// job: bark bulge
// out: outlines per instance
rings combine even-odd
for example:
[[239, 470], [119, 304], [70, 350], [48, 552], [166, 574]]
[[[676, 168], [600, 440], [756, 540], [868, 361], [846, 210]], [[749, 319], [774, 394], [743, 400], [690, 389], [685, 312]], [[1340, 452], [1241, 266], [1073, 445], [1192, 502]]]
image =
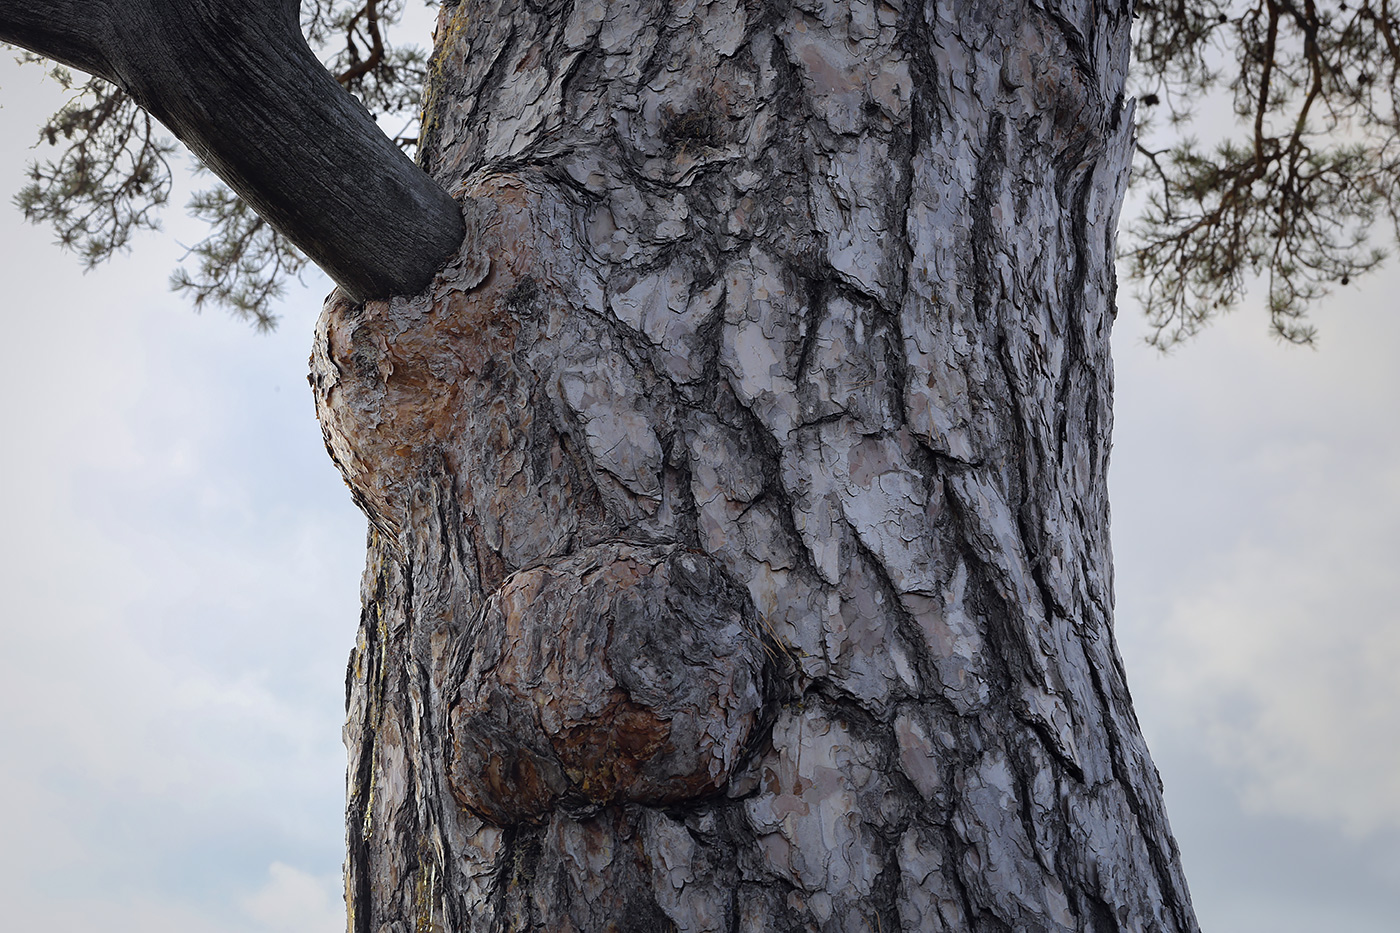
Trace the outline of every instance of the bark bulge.
[[610, 804], [674, 805], [723, 792], [750, 744], [763, 712], [765, 656], [742, 597], [710, 557], [671, 546], [642, 548], [613, 543], [587, 548], [561, 561], [515, 574], [492, 598], [459, 645], [466, 669], [449, 677], [453, 749], [447, 775], [459, 803], [496, 825], [541, 821], [559, 807], [579, 818]]

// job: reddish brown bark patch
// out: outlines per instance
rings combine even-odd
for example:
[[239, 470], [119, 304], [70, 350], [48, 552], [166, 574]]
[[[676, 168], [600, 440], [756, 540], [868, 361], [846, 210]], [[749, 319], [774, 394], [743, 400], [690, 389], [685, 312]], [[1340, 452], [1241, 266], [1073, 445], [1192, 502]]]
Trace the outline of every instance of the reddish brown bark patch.
[[720, 792], [745, 752], [763, 708], [764, 651], [745, 617], [745, 601], [710, 557], [671, 546], [641, 548], [619, 543], [591, 547], [556, 563], [515, 574], [488, 603], [468, 634], [473, 653], [453, 691], [449, 780], [460, 804], [496, 824], [540, 820], [557, 807], [588, 809], [619, 802], [666, 804]]
[[408, 489], [422, 476], [426, 459], [443, 455], [451, 472], [461, 473], [463, 453], [509, 442], [531, 410], [514, 357], [519, 329], [515, 308], [522, 281], [540, 290], [535, 227], [528, 196], [520, 183], [499, 177], [474, 189], [464, 210], [469, 236], [459, 256], [420, 295], [357, 303], [340, 291], [332, 292], [323, 309], [312, 359], [312, 381], [327, 448], [370, 518], [394, 540], [407, 524]]

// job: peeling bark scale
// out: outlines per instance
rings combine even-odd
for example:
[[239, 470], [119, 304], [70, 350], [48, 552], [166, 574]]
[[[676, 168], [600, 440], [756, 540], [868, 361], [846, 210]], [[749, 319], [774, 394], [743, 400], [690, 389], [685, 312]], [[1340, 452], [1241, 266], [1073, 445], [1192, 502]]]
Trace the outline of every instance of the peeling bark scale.
[[467, 244], [423, 294], [361, 304], [335, 293], [319, 321], [311, 375], [328, 448], [372, 522], [361, 631], [347, 674], [349, 773], [347, 896], [352, 933], [507, 931], [1197, 931], [1187, 888], [1114, 643], [1106, 481], [1110, 423], [1114, 229], [1125, 183], [1133, 122], [1124, 99], [1130, 4], [879, 0], [462, 0], [441, 10], [425, 116], [424, 166], [466, 206]]

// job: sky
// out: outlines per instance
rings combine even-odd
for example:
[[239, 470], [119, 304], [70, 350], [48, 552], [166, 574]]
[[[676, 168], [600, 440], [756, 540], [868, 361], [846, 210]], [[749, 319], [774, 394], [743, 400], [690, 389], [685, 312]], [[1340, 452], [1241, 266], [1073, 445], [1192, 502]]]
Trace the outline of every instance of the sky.
[[[305, 379], [312, 326], [329, 283], [317, 272], [286, 296], [278, 331], [264, 335], [214, 309], [198, 315], [165, 283], [200, 228], [172, 209], [163, 231], [138, 237], [131, 252], [91, 272], [0, 204], [0, 307], [6, 362], [0, 369], [0, 583], [4, 673], [0, 683], [0, 897], [13, 928], [65, 933], [335, 933], [342, 930], [343, 675], [356, 628], [365, 525], [323, 449]], [[1400, 368], [1399, 263], [1319, 307], [1320, 345], [1311, 351], [1274, 343], [1256, 302], [1165, 358], [1144, 345], [1146, 330], [1126, 295], [1115, 332], [1117, 395], [1112, 485], [1117, 629], [1139, 718], [1159, 768], [1202, 928], [1209, 933], [1393, 933], [1400, 910]], [[0, 55], [0, 193], [18, 189], [38, 120], [62, 101], [57, 89]]]

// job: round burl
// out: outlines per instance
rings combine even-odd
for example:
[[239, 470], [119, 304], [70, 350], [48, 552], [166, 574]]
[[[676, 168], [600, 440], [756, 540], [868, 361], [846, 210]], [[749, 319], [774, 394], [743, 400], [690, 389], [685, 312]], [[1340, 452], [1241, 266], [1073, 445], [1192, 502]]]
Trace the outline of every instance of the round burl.
[[763, 709], [764, 647], [745, 617], [745, 599], [709, 556], [672, 546], [651, 547], [611, 544], [593, 547], [552, 564], [516, 573], [489, 601], [466, 637], [471, 649], [451, 707], [450, 783], [459, 802], [486, 820], [500, 825], [539, 819], [556, 807], [586, 809], [620, 801], [661, 805], [721, 792], [746, 749]]

